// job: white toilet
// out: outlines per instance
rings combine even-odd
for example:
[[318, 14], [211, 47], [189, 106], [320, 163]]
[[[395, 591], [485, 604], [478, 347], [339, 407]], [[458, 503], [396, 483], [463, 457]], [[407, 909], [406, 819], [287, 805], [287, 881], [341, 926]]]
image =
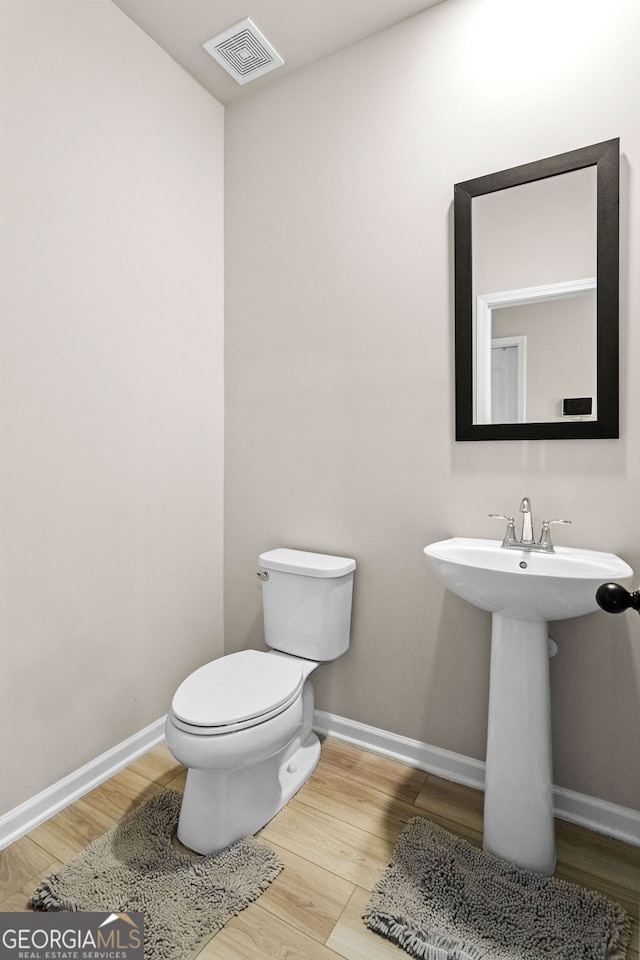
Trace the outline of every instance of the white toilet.
[[175, 758], [189, 768], [178, 827], [178, 838], [186, 847], [203, 854], [212, 853], [265, 826], [312, 774], [320, 758], [320, 744], [312, 729], [315, 692], [308, 677], [320, 663], [340, 657], [349, 647], [354, 563], [352, 559], [289, 549], [276, 549], [259, 555], [265, 636], [270, 652], [247, 650], [221, 657], [196, 670], [177, 689], [166, 722], [166, 744]]

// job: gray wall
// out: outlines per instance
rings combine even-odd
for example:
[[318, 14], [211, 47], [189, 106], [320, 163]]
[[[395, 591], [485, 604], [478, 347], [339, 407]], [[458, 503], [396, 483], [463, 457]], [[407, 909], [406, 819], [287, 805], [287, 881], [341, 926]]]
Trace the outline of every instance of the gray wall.
[[[617, 0], [576, 17], [572, 0], [548, 0], [534, 20], [495, 0], [448, 0], [429, 12], [282, 82], [227, 111], [227, 394], [225, 606], [228, 650], [261, 645], [260, 589], [255, 574], [257, 553], [282, 544], [353, 555], [358, 561], [351, 651], [316, 673], [318, 707], [479, 758], [484, 756], [490, 619], [443, 591], [425, 569], [422, 546], [451, 534], [498, 536], [486, 513], [515, 509], [523, 493], [531, 496], [537, 515], [566, 515], [575, 521], [557, 540], [620, 553], [640, 572], [638, 381], [632, 364], [639, 348], [640, 282], [629, 266], [637, 263], [640, 211], [635, 176], [640, 150], [636, 117], [640, 78], [634, 46], [640, 14], [632, 0]], [[107, 0], [5, 0], [0, 63], [4, 88], [3, 283], [0, 428], [1, 462], [0, 725], [5, 736], [0, 812], [6, 811], [158, 718], [184, 674], [222, 651], [222, 108]], [[617, 135], [622, 138], [622, 441], [460, 444], [453, 443], [452, 276], [452, 183]], [[636, 618], [595, 615], [551, 629], [560, 649], [552, 664], [557, 783], [639, 809], [637, 747], [640, 712], [640, 626]]]
[[0, 813], [7, 811], [164, 715], [180, 678], [222, 649], [223, 221], [223, 109], [108, 0], [3, 0], [0, 63], [2, 82], [2, 302], [0, 336], [0, 725], [3, 735]]
[[[633, 0], [618, 0], [589, 12], [571, 0], [548, 2], [535, 15], [494, 0], [448, 0], [427, 12], [289, 78], [226, 110], [226, 386], [225, 643], [227, 651], [262, 645], [259, 586], [254, 575], [258, 552], [281, 545], [351, 555], [357, 559], [352, 645], [347, 655], [315, 673], [318, 708], [478, 758], [485, 758], [490, 617], [445, 592], [425, 568], [422, 546], [449, 535], [502, 536], [487, 513], [516, 511], [523, 494], [531, 497], [537, 521], [556, 515], [574, 520], [556, 536], [559, 543], [617, 552], [640, 572], [640, 424], [640, 380], [633, 371], [640, 344], [640, 277], [637, 270], [640, 217], [636, 173], [640, 157], [638, 38], [640, 10]], [[453, 439], [452, 252], [453, 183], [617, 136], [622, 144], [622, 440], [616, 441], [455, 443]], [[640, 623], [635, 615], [615, 618], [599, 613], [551, 627], [560, 651], [551, 663], [556, 781], [559, 785], [640, 809]]]

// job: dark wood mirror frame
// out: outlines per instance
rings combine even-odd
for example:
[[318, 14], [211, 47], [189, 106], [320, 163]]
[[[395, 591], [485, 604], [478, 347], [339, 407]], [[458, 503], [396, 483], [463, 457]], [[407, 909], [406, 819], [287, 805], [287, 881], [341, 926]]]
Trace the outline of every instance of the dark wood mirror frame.
[[[455, 266], [455, 370], [456, 392], [456, 440], [503, 440], [617, 438], [619, 434], [619, 139], [615, 139], [457, 184], [454, 188]], [[473, 357], [472, 248], [472, 201], [474, 197], [585, 168], [596, 166], [597, 201], [597, 420], [587, 421], [478, 424], [473, 422], [474, 362]]]

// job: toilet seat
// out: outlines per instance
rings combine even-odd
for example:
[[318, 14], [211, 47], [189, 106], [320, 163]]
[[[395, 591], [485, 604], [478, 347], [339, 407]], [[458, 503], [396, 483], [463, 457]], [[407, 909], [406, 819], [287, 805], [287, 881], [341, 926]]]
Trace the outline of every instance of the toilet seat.
[[298, 659], [273, 655], [252, 649], [224, 656], [201, 667], [183, 681], [172, 700], [172, 721], [181, 729], [197, 735], [212, 735], [228, 733], [254, 726], [280, 714], [296, 700], [302, 689], [305, 674]]

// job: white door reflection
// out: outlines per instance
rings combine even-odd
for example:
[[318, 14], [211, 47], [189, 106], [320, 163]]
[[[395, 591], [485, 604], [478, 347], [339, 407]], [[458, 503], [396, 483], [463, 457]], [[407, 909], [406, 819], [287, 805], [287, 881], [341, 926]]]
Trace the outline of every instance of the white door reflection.
[[489, 422], [500, 423], [508, 423], [525, 422], [526, 418], [525, 402], [526, 390], [525, 384], [526, 368], [526, 336], [494, 338], [491, 342], [491, 416]]

